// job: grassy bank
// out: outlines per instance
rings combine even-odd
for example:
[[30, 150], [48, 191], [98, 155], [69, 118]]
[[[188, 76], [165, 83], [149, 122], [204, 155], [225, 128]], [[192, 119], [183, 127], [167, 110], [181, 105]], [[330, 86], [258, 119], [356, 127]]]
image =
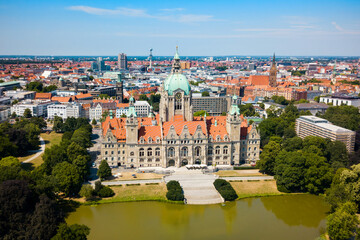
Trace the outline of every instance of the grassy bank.
[[173, 203], [179, 203], [183, 204], [183, 202], [176, 202], [167, 200], [166, 195], [167, 190], [165, 183], [155, 184], [147, 185], [143, 184], [139, 185], [131, 185], [111, 186], [111, 188], [115, 194], [112, 198], [106, 198], [96, 201], [87, 201], [89, 202], [79, 201], [86, 205], [90, 205], [108, 203], [128, 202], [139, 201], [157, 201]]
[[287, 193], [283, 193], [277, 190], [276, 181], [243, 181], [241, 182], [230, 182], [230, 183], [236, 192], [238, 196], [238, 199], [240, 199], [252, 197], [275, 196], [280, 195], [284, 195]]
[[259, 176], [266, 176], [261, 173], [256, 169], [251, 169], [249, 170], [222, 170], [215, 173], [215, 175], [217, 175], [221, 177], [242, 177]]

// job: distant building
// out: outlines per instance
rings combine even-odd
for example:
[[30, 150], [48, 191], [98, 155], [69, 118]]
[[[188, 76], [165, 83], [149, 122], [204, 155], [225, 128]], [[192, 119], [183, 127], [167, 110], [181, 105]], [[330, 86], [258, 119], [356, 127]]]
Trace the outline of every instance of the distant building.
[[330, 103], [334, 106], [338, 106], [345, 105], [351, 106], [360, 107], [360, 97], [351, 96], [345, 95], [331, 95], [333, 96], [320, 97], [320, 102], [326, 103], [326, 104]]
[[118, 54], [118, 68], [120, 69], [127, 70], [128, 68], [127, 59], [127, 55], [123, 53], [119, 53], [121, 54]]
[[20, 84], [20, 82], [16, 81], [12, 81], [10, 82], [6, 82], [0, 83], [0, 87], [3, 87], [5, 91], [6, 90], [13, 90], [15, 88], [21, 87]]
[[334, 125], [325, 119], [313, 116], [300, 116], [296, 121], [296, 132], [299, 137], [304, 138], [308, 136], [318, 136], [324, 138], [328, 138], [333, 141], [337, 140], [343, 142], [346, 146], [348, 152], [354, 152], [355, 138], [356, 133], [353, 131]]
[[324, 114], [325, 112], [329, 107], [327, 104], [321, 103], [300, 103], [295, 105], [298, 109], [298, 111], [310, 111], [312, 115], [316, 115], [318, 113]]
[[30, 109], [32, 116], [42, 117], [46, 117], [47, 115], [47, 106], [52, 104], [54, 103], [49, 100], [47, 101], [35, 101], [28, 100], [21, 102], [12, 106], [11, 109], [11, 113], [15, 112], [17, 116], [23, 116], [24, 114], [25, 109]]
[[276, 87], [277, 85], [277, 69], [275, 59], [275, 54], [274, 52], [271, 68], [270, 68], [269, 85], [272, 87]]
[[150, 111], [150, 104], [146, 101], [136, 101], [134, 104], [135, 110], [138, 116], [141, 117], [147, 117], [149, 115]]
[[0, 105], [0, 122], [2, 122], [8, 120], [11, 114], [10, 107], [8, 106]]
[[230, 108], [231, 104], [231, 96], [214, 96], [202, 97], [201, 94], [195, 94], [192, 94], [192, 101], [193, 111], [195, 112], [199, 111], [204, 110], [211, 116], [219, 116], [223, 113], [227, 113]]
[[82, 116], [82, 108], [81, 104], [77, 103], [70, 103], [66, 104], [53, 104], [48, 106], [47, 108], [48, 114], [48, 118], [50, 119], [54, 119], [56, 115], [57, 116], [67, 120], [68, 117], [73, 117], [78, 118]]

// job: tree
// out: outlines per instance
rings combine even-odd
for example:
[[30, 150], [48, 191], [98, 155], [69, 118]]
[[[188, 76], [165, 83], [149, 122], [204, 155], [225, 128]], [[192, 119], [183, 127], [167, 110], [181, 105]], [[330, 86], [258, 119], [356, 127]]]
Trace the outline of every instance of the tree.
[[76, 130], [75, 130], [71, 138], [71, 141], [76, 143], [83, 147], [84, 148], [88, 148], [92, 146], [93, 145], [91, 141], [91, 132], [89, 132], [86, 128], [82, 127]]
[[24, 111], [23, 117], [24, 116], [26, 118], [31, 118], [32, 116], [31, 110], [28, 108], [27, 107]]
[[11, 119], [15, 119], [17, 116], [16, 112], [13, 112], [11, 115]]
[[202, 94], [202, 97], [206, 97], [210, 96], [209, 92], [207, 91], [203, 91], [205, 92], [202, 92], [201, 96]]
[[77, 167], [77, 168], [83, 179], [84, 180], [86, 179], [90, 172], [89, 168], [90, 156], [91, 155], [80, 155], [71, 162]]
[[242, 115], [243, 113], [243, 116], [254, 116], [256, 114], [255, 109], [251, 103], [250, 103], [243, 105], [239, 105], [240, 111]]
[[42, 92], [43, 88], [43, 84], [41, 82], [37, 81], [32, 81], [34, 82], [31, 82], [27, 84], [26, 85], [26, 90], [31, 91]]
[[63, 162], [68, 161], [67, 153], [66, 148], [65, 148], [61, 145], [54, 145], [50, 148], [46, 148], [44, 153], [43, 158], [42, 156], [44, 162], [42, 165], [43, 168], [48, 175], [50, 175], [52, 171], [52, 170], [58, 163], [62, 163]]
[[95, 118], [93, 119], [91, 124], [94, 125], [98, 124], [97, 123], [96, 119]]
[[105, 179], [111, 176], [112, 176], [111, 170], [106, 160], [102, 160], [97, 173], [97, 177], [98, 175], [100, 179]]
[[78, 240], [86, 240], [90, 232], [90, 228], [85, 225], [81, 225], [75, 224], [69, 226], [65, 223], [64, 223], [59, 226], [57, 234], [50, 240], [67, 240], [71, 239]]
[[260, 156], [260, 159], [257, 164], [258, 164], [259, 170], [260, 172], [272, 175], [274, 175], [275, 171], [274, 170], [275, 166], [275, 162], [277, 157], [281, 150], [280, 144], [274, 141], [270, 141], [264, 148], [263, 151]]
[[67, 147], [67, 156], [70, 162], [72, 162], [79, 156], [84, 156], [88, 155], [88, 153], [86, 149], [78, 144], [79, 143], [73, 142]]
[[349, 163], [349, 158], [346, 146], [343, 142], [337, 141], [332, 141], [327, 144], [325, 152], [326, 158], [327, 156], [328, 161], [335, 170], [342, 168], [347, 167]]
[[107, 99], [111, 97], [107, 94], [100, 94], [99, 97], [101, 99]]
[[342, 205], [333, 213], [329, 215], [327, 219], [328, 221], [327, 225], [327, 229], [330, 239], [343, 240], [353, 239], [356, 235], [357, 227], [359, 223], [359, 219], [356, 215], [357, 210], [356, 205], [350, 202], [346, 202], [346, 203]]
[[141, 94], [139, 97], [139, 101], [148, 101], [149, 99], [146, 94]]
[[78, 193], [81, 187], [82, 181], [83, 180], [76, 166], [67, 162], [62, 162], [57, 164], [54, 168], [52, 172], [53, 177], [54, 176], [56, 183], [56, 189], [61, 192], [62, 192], [67, 196], [74, 195]]
[[355, 131], [359, 129], [360, 127], [360, 114], [358, 108], [353, 106], [343, 105], [341, 106], [334, 106], [330, 107], [326, 110], [325, 114], [318, 116], [326, 119], [335, 125], [349, 129]]
[[63, 119], [60, 117], [59, 116], [55, 116], [54, 119], [53, 126], [53, 130], [58, 133], [61, 132], [63, 132], [64, 126]]
[[314, 101], [315, 101], [319, 103], [320, 101], [320, 96], [316, 96], [315, 98], [314, 96]]
[[84, 184], [81, 188], [80, 192], [79, 193], [80, 196], [86, 198], [84, 199], [88, 200], [94, 197], [94, 190], [90, 184]]
[[196, 112], [192, 115], [197, 116], [204, 116], [205, 114], [208, 115], [208, 114], [205, 110], [201, 110]]

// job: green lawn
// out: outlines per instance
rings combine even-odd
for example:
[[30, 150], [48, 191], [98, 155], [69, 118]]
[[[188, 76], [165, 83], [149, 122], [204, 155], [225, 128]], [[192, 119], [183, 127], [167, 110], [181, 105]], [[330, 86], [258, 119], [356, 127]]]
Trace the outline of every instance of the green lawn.
[[[45, 148], [48, 148], [52, 146], [52, 145], [60, 144], [63, 133], [58, 133], [53, 132], [49, 133], [41, 133], [40, 136], [44, 139], [45, 143]], [[36, 167], [42, 164], [43, 163], [42, 156], [44, 154], [42, 154], [36, 158], [29, 163], [27, 164], [26, 168]], [[30, 155], [25, 156], [21, 157], [18, 157], [18, 159], [22, 162], [28, 159], [34, 155], [36, 154], [32, 154]]]

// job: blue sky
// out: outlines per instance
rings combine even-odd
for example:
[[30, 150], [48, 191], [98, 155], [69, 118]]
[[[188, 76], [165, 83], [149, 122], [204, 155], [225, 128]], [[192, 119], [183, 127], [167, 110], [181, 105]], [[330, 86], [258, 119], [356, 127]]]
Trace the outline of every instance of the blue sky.
[[243, 55], [271, 55], [274, 51], [278, 55], [309, 56], [322, 55], [345, 56], [360, 56], [360, 0], [318, 1], [314, 0], [290, 1], [241, 0], [235, 1], [222, 0], [192, 1], [147, 1], [115, 1], [111, 0], [101, 1], [62, 0], [64, 1], [16, 0], [8, 1], [0, 0], [0, 20], [2, 24], [0, 39], [0, 55], [13, 54], [44, 55], [117, 55], [120, 51], [132, 55], [147, 55], [150, 48], [154, 48], [153, 55], [172, 55], [177, 44], [181, 55], [192, 56]]

